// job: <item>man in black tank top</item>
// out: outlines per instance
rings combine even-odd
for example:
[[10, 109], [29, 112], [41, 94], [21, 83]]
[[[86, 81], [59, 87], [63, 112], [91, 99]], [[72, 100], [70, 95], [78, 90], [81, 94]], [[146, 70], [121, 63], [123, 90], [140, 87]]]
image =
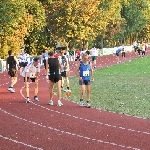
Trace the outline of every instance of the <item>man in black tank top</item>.
[[[18, 65], [19, 68], [19, 63], [16, 57], [15, 55], [14, 57], [12, 50], [9, 50], [8, 53], [9, 56], [6, 61], [6, 68], [8, 71], [9, 76], [10, 74], [11, 80], [11, 84], [9, 88], [8, 87], [8, 91], [11, 91], [9, 92], [14, 93], [15, 91], [13, 87], [16, 83], [17, 81], [17, 69], [16, 65]], [[9, 64], [9, 68], [8, 66]]]
[[[61, 101], [60, 102], [61, 96], [61, 73], [60, 75], [61, 66], [59, 61], [58, 58], [54, 58], [54, 54], [53, 52], [49, 52], [48, 54], [50, 58], [49, 57], [46, 63], [46, 71], [47, 69], [46, 79], [49, 79], [50, 91], [50, 100], [49, 104], [52, 105], [53, 105], [53, 99], [52, 101], [53, 95], [54, 82], [55, 84], [56, 82], [57, 90], [58, 100], [58, 104], [56, 105], [61, 106], [63, 105]], [[48, 74], [49, 71], [49, 76]]]

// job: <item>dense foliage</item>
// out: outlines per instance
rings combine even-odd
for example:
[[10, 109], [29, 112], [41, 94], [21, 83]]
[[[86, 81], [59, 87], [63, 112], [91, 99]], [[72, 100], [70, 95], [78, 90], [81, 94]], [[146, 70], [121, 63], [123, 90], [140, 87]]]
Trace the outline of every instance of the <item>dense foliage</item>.
[[0, 23], [0, 58], [6, 58], [8, 49], [13, 49], [17, 55], [23, 46], [29, 54], [40, 54], [43, 49], [54, 49], [58, 41], [69, 48], [86, 48], [95, 44], [100, 48], [104, 46], [113, 46], [118, 45], [123, 43], [130, 44], [135, 40], [139, 40], [141, 41], [145, 40], [148, 42], [150, 34], [150, 18], [149, 14], [150, 10], [150, 0], [85, 0], [31, 0], [33, 1], [27, 0], [0, 0], [0, 16], [1, 14]]

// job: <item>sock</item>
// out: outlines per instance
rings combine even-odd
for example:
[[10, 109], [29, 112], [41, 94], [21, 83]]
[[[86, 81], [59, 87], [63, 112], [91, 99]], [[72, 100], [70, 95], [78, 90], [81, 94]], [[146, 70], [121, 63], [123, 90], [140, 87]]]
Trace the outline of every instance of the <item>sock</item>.
[[89, 103], [89, 101], [86, 102]]
[[60, 87], [63, 88], [63, 86]]
[[28, 96], [27, 99], [29, 98]]
[[84, 99], [80, 99], [80, 102], [84, 101], [82, 100]]
[[35, 99], [37, 96], [34, 96]]
[[67, 87], [67, 90], [69, 90], [69, 87]]

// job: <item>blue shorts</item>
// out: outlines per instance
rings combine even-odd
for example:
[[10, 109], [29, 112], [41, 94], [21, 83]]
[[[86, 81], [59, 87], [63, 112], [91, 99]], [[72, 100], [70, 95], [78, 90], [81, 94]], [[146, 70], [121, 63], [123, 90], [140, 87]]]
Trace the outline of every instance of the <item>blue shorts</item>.
[[91, 83], [91, 81], [89, 80], [84, 80], [80, 81], [79, 79], [79, 85], [90, 85]]

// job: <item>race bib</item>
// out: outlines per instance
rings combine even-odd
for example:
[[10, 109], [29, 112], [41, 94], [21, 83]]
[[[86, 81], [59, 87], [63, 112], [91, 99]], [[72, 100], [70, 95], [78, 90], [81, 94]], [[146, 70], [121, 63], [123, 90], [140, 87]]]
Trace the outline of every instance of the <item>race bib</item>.
[[30, 78], [35, 78], [35, 76], [36, 78], [35, 73], [30, 73]]
[[83, 71], [83, 76], [89, 76], [90, 72], [89, 74], [89, 70], [85, 71]]

